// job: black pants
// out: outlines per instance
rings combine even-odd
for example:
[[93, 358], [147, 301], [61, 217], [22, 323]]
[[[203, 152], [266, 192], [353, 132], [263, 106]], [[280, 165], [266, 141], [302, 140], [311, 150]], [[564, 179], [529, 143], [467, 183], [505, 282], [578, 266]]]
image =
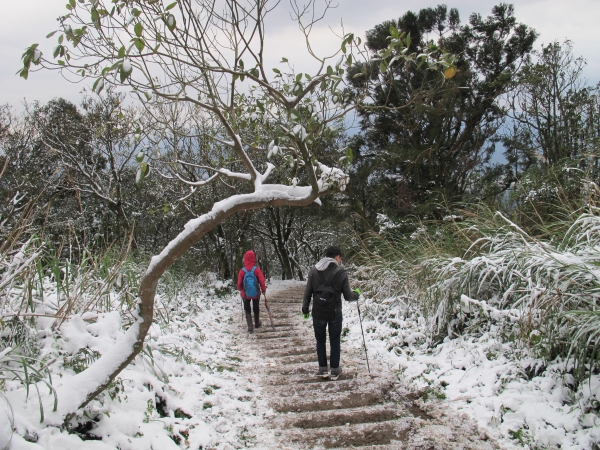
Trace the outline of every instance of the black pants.
[[243, 299], [245, 312], [250, 313], [251, 311], [250, 302], [252, 302], [252, 310], [254, 311], [255, 315], [259, 313], [259, 303], [260, 299]]
[[343, 319], [341, 312], [330, 322], [326, 320], [321, 320], [313, 318], [313, 324], [316, 341], [317, 354], [320, 367], [327, 367], [326, 338], [326, 333], [328, 327], [329, 329], [330, 353], [330, 367], [334, 369], [339, 367], [341, 349], [340, 348], [341, 335]]

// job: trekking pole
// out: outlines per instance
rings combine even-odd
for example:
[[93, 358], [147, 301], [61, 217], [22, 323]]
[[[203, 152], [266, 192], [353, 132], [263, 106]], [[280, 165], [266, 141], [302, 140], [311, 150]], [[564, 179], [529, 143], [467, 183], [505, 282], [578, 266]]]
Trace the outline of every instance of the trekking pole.
[[264, 293], [265, 301], [265, 306], [267, 310], [269, 317], [272, 329], [275, 330], [272, 314], [270, 310], [270, 308], [266, 294], [267, 293]]
[[245, 317], [244, 302], [243, 298], [241, 298], [242, 315], [242, 322], [244, 322]]
[[362, 321], [359, 304], [358, 299], [357, 302], [357, 306], [362, 335], [363, 339], [363, 342], [365, 353], [368, 371], [370, 375], [370, 370], [368, 357], [366, 343], [363, 330]]

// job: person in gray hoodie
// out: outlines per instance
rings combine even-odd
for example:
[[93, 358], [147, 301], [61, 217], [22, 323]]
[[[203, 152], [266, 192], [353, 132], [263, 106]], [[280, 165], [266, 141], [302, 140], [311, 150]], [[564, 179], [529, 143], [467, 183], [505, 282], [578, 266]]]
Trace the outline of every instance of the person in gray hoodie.
[[[309, 318], [309, 311], [311, 300], [313, 301], [313, 308], [312, 313], [319, 369], [316, 375], [325, 378], [331, 377], [332, 380], [337, 380], [342, 372], [340, 365], [340, 342], [343, 318], [341, 297], [342, 293], [346, 301], [358, 301], [360, 290], [351, 290], [347, 273], [340, 265], [342, 254], [340, 247], [336, 246], [329, 246], [325, 252], [325, 256], [309, 271], [307, 283], [303, 299], [302, 312], [305, 319]], [[328, 369], [326, 346], [326, 334], [329, 328], [330, 352], [330, 363], [331, 373]], [[332, 306], [321, 306], [328, 304]]]

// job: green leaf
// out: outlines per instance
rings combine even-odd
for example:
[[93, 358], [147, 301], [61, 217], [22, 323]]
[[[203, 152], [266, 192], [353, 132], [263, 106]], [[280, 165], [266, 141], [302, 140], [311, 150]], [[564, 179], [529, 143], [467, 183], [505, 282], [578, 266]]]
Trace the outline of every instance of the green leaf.
[[69, 5], [73, 8], [77, 7], [76, 6], [76, 1], [74, 0], [69, 0]]
[[365, 75], [364, 73], [360, 72], [356, 74], [351, 78], [355, 79]]
[[353, 161], [353, 153], [351, 148], [347, 148], [346, 151], [346, 157], [349, 163], [352, 163]]
[[386, 60], [382, 60], [380, 63], [379, 67], [381, 72], [383, 73], [387, 71], [388, 65]]
[[297, 75], [295, 79], [298, 84], [301, 80], [302, 78], [302, 73], [301, 73]]
[[131, 12], [134, 17], [139, 17], [141, 13], [141, 11], [139, 9], [135, 8], [133, 8]]
[[49, 38], [53, 36], [58, 32], [56, 31], [54, 31], [50, 33], [45, 37], [48, 38]]
[[92, 89], [95, 92], [99, 94], [103, 89], [104, 87], [104, 78], [100, 77], [94, 83]]
[[143, 32], [143, 26], [141, 22], [138, 22], [134, 27], [134, 31], [137, 37], [141, 37], [141, 36]]
[[134, 44], [140, 53], [142, 52], [145, 47], [145, 43], [143, 39], [135, 39], [134, 42]]
[[271, 69], [274, 70], [272, 71], [278, 74], [281, 74], [281, 71], [279, 69], [275, 68]]
[[136, 161], [141, 164], [146, 156], [144, 152], [139, 152], [136, 156]]
[[139, 185], [144, 178], [148, 175], [149, 171], [149, 167], [148, 163], [144, 162], [142, 162], [136, 174], [136, 185]]
[[124, 59], [125, 55], [126, 50], [124, 46], [123, 46], [119, 49], [118, 53], [118, 57], [122, 59], [123, 57]]
[[329, 75], [333, 75], [334, 71], [332, 67], [333, 66], [328, 66], [327, 69], [327, 74]]
[[351, 66], [353, 61], [353, 58], [351, 54], [349, 55], [348, 56], [348, 57], [346, 61], [347, 66]]
[[165, 9], [165, 11], [168, 11], [172, 9], [177, 5], [177, 1], [174, 2], [168, 5]]
[[165, 22], [169, 30], [172, 31], [176, 28], [176, 20], [174, 15], [172, 14], [168, 14], [165, 19]]
[[133, 68], [130, 62], [126, 60], [127, 61], [123, 61], [120, 65], [119, 71], [121, 83], [123, 83], [131, 74], [133, 70]]
[[288, 61], [288, 59], [284, 57], [282, 57], [281, 63], [287, 63]]
[[64, 35], [61, 34], [58, 39], [58, 43], [61, 44], [62, 44], [64, 39]]

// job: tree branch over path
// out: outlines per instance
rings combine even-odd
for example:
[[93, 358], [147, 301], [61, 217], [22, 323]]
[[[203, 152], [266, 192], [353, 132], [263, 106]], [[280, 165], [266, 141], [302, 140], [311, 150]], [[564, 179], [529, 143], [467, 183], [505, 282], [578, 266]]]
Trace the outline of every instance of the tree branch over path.
[[[382, 69], [380, 79], [365, 77], [364, 90], [350, 92], [344, 75], [348, 67], [360, 59], [365, 66], [371, 64], [370, 53], [352, 33], [342, 33], [339, 48], [329, 56], [319, 57], [311, 43], [311, 30], [332, 6], [327, 0], [324, 11], [316, 12], [316, 1], [308, 1], [305, 7], [294, 3], [292, 19], [297, 22], [309, 53], [321, 63], [315, 74], [294, 70], [285, 56], [280, 63], [288, 66], [266, 68], [265, 26], [268, 13], [280, 3], [267, 0], [188, 0], [162, 1], [68, 0], [68, 14], [59, 18], [59, 29], [47, 36], [59, 39], [51, 58], [46, 58], [36, 43], [23, 54], [22, 78], [39, 69], [59, 70], [67, 76], [93, 80], [93, 90], [99, 94], [107, 85], [125, 86], [149, 110], [168, 114], [153, 125], [153, 133], [178, 137], [166, 147], [138, 153], [138, 183], [150, 174], [150, 167], [166, 167], [172, 178], [191, 186], [194, 190], [226, 177], [235, 183], [235, 194], [216, 202], [209, 211], [188, 222], [183, 231], [152, 259], [140, 285], [138, 320], [112, 349], [85, 371], [73, 378], [68, 390], [58, 390], [59, 408], [48, 420], [56, 423], [68, 418], [99, 394], [140, 351], [153, 318], [154, 298], [158, 281], [163, 273], [196, 242], [224, 220], [238, 212], [278, 206], [305, 206], [318, 201], [320, 196], [346, 188], [349, 178], [345, 171], [351, 160], [346, 149], [335, 149], [340, 155], [338, 167], [330, 167], [322, 162], [327, 150], [321, 144], [344, 132], [344, 116], [364, 103], [371, 85], [390, 75]], [[418, 55], [407, 52], [410, 37], [396, 31], [387, 48], [375, 58], [386, 57], [394, 51], [397, 58], [438, 71], [452, 63], [448, 54], [433, 61], [432, 52]], [[184, 152], [177, 142], [191, 139], [201, 141], [189, 159], [180, 157]], [[267, 178], [275, 173], [282, 184], [265, 184]], [[160, 137], [156, 142], [168, 142]]]

